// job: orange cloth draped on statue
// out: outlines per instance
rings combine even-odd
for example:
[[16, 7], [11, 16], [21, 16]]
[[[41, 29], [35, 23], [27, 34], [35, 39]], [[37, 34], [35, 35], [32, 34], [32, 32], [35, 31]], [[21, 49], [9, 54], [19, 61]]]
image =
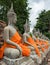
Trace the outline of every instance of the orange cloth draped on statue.
[[40, 40], [40, 44], [45, 46], [43, 47], [46, 49], [48, 49], [48, 41]]
[[36, 40], [36, 44], [38, 44], [43, 52], [45, 51], [45, 48], [42, 47], [41, 43], [37, 38]]
[[[24, 45], [24, 43], [22, 43], [22, 40], [19, 34], [18, 33], [17, 31], [11, 38], [10, 40], [14, 42], [20, 46], [22, 50], [22, 55], [25, 56], [29, 56], [31, 51], [30, 50], [27, 46]], [[4, 45], [0, 50], [0, 58], [3, 58], [4, 50], [6, 47], [11, 48], [16, 48], [16, 47], [5, 42], [4, 41]]]
[[5, 45], [1, 47], [0, 50], [0, 59], [4, 58], [3, 57], [3, 56]]
[[34, 47], [35, 51], [39, 57], [41, 56], [40, 52], [36, 44], [32, 38], [30, 37], [26, 39], [28, 40], [27, 41]]

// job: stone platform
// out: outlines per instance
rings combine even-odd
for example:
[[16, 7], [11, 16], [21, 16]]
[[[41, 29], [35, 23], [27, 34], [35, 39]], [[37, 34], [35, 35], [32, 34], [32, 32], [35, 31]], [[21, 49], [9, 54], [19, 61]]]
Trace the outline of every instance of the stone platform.
[[[43, 59], [41, 64], [36, 63], [35, 61], [30, 58], [30, 57], [21, 57], [17, 59], [9, 59], [10, 58], [4, 57], [2, 60], [0, 60], [0, 65], [50, 65], [50, 47], [49, 50], [45, 58]], [[4, 62], [6, 62], [4, 63]], [[5, 64], [6, 63], [6, 64]]]

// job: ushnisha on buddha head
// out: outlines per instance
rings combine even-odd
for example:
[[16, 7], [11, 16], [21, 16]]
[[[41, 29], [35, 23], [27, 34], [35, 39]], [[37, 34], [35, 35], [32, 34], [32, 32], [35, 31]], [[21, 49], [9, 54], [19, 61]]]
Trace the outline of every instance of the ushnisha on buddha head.
[[14, 25], [16, 23], [17, 19], [16, 14], [13, 9], [13, 4], [12, 2], [11, 7], [7, 14], [8, 22], [9, 25], [13, 23]]

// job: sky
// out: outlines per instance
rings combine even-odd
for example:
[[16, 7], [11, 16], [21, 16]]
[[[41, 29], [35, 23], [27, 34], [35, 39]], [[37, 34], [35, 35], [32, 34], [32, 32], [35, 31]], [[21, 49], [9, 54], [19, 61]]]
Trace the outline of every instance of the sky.
[[31, 23], [30, 27], [30, 31], [32, 31], [32, 30], [36, 24], [37, 19], [35, 18], [37, 18], [39, 13], [45, 9], [46, 10], [50, 10], [50, 0], [28, 0], [29, 5], [27, 6], [31, 8], [33, 8], [28, 12], [30, 13], [29, 18], [30, 22], [31, 21], [30, 25]]

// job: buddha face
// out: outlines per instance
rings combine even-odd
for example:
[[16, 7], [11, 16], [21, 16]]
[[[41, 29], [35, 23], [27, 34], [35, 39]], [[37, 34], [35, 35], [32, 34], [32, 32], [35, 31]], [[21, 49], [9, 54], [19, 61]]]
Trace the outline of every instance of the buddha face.
[[27, 32], [28, 33], [30, 29], [29, 29], [28, 25], [24, 25], [24, 29], [26, 33]]
[[16, 13], [12, 12], [10, 12], [7, 17], [8, 17], [8, 20], [14, 24], [15, 24], [17, 20]]
[[12, 16], [12, 20], [14, 24], [16, 24], [17, 18], [15, 13], [13, 13]]

